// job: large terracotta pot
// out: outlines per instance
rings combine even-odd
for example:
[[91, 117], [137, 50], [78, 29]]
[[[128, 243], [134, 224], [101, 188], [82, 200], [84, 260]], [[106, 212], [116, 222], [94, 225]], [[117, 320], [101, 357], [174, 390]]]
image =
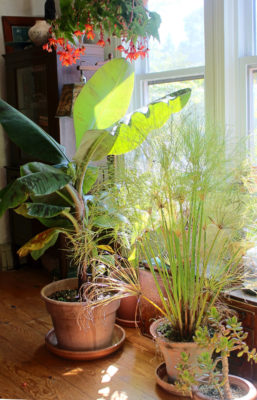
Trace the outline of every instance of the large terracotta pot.
[[[257, 391], [253, 384], [252, 384], [248, 381], [242, 378], [233, 375], [229, 375], [229, 380], [230, 384], [233, 384], [241, 388], [246, 391], [247, 391], [247, 394], [242, 397], [237, 397], [237, 400], [252, 400], [256, 399], [257, 395]], [[196, 388], [194, 388], [193, 391], [193, 399], [196, 400], [212, 400], [214, 399], [210, 397], [203, 394]]]
[[[154, 279], [151, 271], [146, 269], [139, 269], [139, 280], [141, 288], [142, 294], [148, 298], [161, 308], [163, 308]], [[152, 305], [146, 300], [140, 297], [140, 305], [139, 303], [140, 311], [141, 327], [141, 331], [145, 336], [151, 337], [150, 330], [149, 331], [150, 326], [154, 320], [162, 316], [160, 312]], [[161, 284], [161, 279], [157, 271], [156, 273], [157, 279], [160, 284], [162, 290], [164, 293], [164, 287], [162, 283]]]
[[150, 332], [153, 337], [158, 345], [163, 355], [166, 365], [166, 369], [170, 382], [174, 382], [177, 378], [178, 374], [176, 367], [181, 360], [181, 353], [184, 352], [190, 354], [189, 363], [192, 364], [197, 364], [197, 359], [200, 354], [205, 350], [201, 348], [194, 342], [172, 342], [157, 333], [157, 328], [161, 323], [165, 322], [165, 319], [159, 319], [151, 324], [150, 328]]
[[54, 282], [44, 287], [40, 293], [46, 304], [46, 307], [51, 316], [58, 343], [61, 348], [71, 350], [94, 350], [104, 348], [111, 344], [112, 336], [115, 322], [116, 312], [120, 304], [120, 300], [115, 300], [106, 305], [92, 308], [86, 307], [86, 303], [56, 301], [47, 297], [58, 290], [76, 289], [78, 284], [77, 277]]

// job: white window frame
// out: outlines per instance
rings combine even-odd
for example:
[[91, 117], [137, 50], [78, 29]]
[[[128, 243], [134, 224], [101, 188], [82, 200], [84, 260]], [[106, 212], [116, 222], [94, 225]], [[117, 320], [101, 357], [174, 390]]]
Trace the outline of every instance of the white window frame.
[[205, 51], [205, 66], [172, 70], [158, 73], [148, 73], [147, 61], [139, 62], [135, 65], [136, 79], [133, 108], [137, 108], [146, 104], [147, 100], [146, 89], [149, 81], [174, 81], [195, 79], [199, 77], [204, 78], [205, 88], [205, 103], [206, 121], [211, 121], [212, 125], [225, 132], [229, 139], [237, 140], [248, 135], [252, 128], [249, 123], [249, 104], [250, 106], [248, 80], [250, 68], [257, 67], [257, 58], [253, 56], [255, 52], [255, 20], [252, 16], [255, 11], [255, 0], [204, 0]]

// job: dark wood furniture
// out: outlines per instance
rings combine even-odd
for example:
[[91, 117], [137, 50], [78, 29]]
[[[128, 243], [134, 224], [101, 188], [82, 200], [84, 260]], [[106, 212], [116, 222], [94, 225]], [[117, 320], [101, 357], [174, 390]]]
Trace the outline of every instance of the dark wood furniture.
[[[64, 84], [70, 84], [80, 82], [81, 71], [77, 68], [81, 65], [87, 65], [91, 66], [104, 60], [104, 51], [100, 46], [87, 44], [86, 53], [77, 64], [67, 67], [62, 66], [58, 56], [55, 52], [51, 53], [42, 50], [41, 47], [34, 47], [24, 50], [11, 53], [5, 55], [6, 75], [6, 82], [7, 102], [22, 112], [38, 124], [59, 142], [67, 147], [67, 154], [72, 156], [75, 149], [74, 131], [72, 118], [66, 117], [60, 119], [56, 118], [56, 113], [62, 89]], [[23, 162], [28, 160], [28, 157], [20, 152], [16, 145], [12, 145], [10, 153], [10, 164], [13, 166], [18, 166]], [[88, 81], [95, 71], [82, 71]]]
[[[226, 300], [230, 307], [234, 309], [237, 312], [239, 320], [240, 320], [245, 331], [249, 333], [246, 341], [250, 349], [255, 347], [257, 349], [257, 296], [253, 296], [248, 294], [241, 290], [236, 290], [231, 292]], [[251, 363], [247, 361], [246, 357], [239, 358], [235, 355], [232, 354], [230, 358], [230, 373], [244, 377], [248, 379], [256, 380], [257, 374], [257, 364]]]
[[[71, 84], [80, 82], [81, 73], [78, 67], [83, 66], [95, 66], [95, 64], [104, 61], [104, 50], [100, 46], [87, 44], [86, 49], [86, 55], [81, 58], [79, 62], [69, 67], [62, 66], [58, 56], [54, 52], [50, 53], [43, 51], [41, 47], [32, 47], [22, 50], [13, 52], [5, 55], [6, 77], [6, 90], [7, 102], [22, 112], [40, 126], [60, 143], [65, 146], [67, 155], [71, 158], [75, 152], [75, 138], [73, 124], [73, 119], [70, 117], [56, 118], [56, 113], [62, 89], [64, 84]], [[37, 233], [41, 230], [37, 221], [25, 219], [10, 210], [10, 223], [14, 257], [16, 266], [20, 265], [16, 254], [17, 249]], [[10, 142], [9, 146], [9, 164], [7, 168], [7, 182], [10, 182], [19, 176], [19, 166], [29, 161], [36, 161], [25, 154], [14, 144]], [[87, 80], [95, 73], [95, 69], [82, 71]]]

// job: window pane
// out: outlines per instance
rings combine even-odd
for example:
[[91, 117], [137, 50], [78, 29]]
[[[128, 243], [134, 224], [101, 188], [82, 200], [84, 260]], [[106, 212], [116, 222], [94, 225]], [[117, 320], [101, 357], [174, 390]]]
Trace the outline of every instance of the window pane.
[[190, 67], [204, 65], [204, 11], [203, 6], [204, 0], [149, 0], [148, 6], [149, 10], [158, 12], [161, 15], [162, 21], [160, 29], [160, 43], [156, 40], [151, 40], [149, 44], [150, 51], [149, 56], [149, 60], [150, 72], [169, 70], [176, 68]]
[[195, 114], [197, 114], [200, 118], [204, 118], [204, 79], [193, 79], [195, 80], [181, 81], [177, 82], [161, 83], [149, 84], [148, 89], [149, 102], [150, 102], [168, 94], [184, 88], [191, 88], [192, 90], [191, 96], [189, 101], [185, 109], [187, 113], [189, 109]]

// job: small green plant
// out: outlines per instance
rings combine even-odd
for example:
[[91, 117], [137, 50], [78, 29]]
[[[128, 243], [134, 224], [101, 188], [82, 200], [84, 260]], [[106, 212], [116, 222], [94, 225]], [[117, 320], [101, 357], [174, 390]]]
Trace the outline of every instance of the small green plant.
[[[248, 335], [243, 329], [241, 322], [240, 323], [235, 315], [224, 320], [215, 307], [210, 310], [209, 319], [209, 329], [206, 327], [200, 327], [196, 330], [194, 340], [198, 345], [209, 350], [203, 352], [198, 358], [198, 365], [191, 365], [188, 363], [189, 355], [182, 352], [181, 362], [177, 367], [179, 373], [177, 385], [182, 391], [188, 391], [194, 385], [202, 386], [201, 384], [209, 385], [207, 387], [216, 389], [221, 399], [229, 400], [233, 398], [229, 381], [229, 368], [228, 359], [231, 352], [238, 351], [237, 356], [240, 357], [247, 355], [247, 360], [257, 362], [257, 353], [255, 348], [250, 350], [245, 341]], [[213, 352], [214, 357], [211, 356]]]

